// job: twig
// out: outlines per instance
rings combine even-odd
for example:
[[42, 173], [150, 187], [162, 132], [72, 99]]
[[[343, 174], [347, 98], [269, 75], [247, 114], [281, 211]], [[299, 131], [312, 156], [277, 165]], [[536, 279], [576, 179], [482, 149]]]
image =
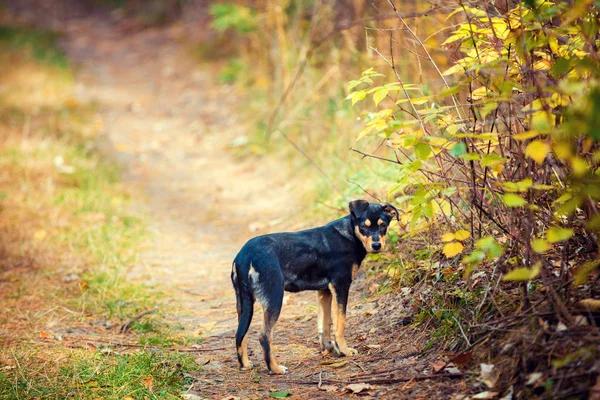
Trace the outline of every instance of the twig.
[[457, 319], [456, 317], [452, 316], [452, 317], [457, 324], [468, 346], [471, 346], [471, 344], [462, 327], [460, 323]]
[[120, 330], [121, 333], [126, 333], [130, 328], [132, 324], [141, 318], [145, 316], [158, 310], [158, 308], [154, 308], [140, 313], [132, 318], [121, 325]]
[[[341, 384], [360, 383], [379, 384], [381, 385], [391, 384], [413, 380], [423, 380], [441, 378], [459, 378], [466, 375], [462, 373], [446, 373], [444, 374], [432, 374], [418, 375], [410, 377], [386, 378], [379, 378], [367, 380], [359, 380], [351, 381], [353, 380], [346, 381], [334, 379], [326, 379], [320, 380], [321, 382], [325, 382]], [[310, 385], [319, 384], [319, 381], [292, 380], [285, 379], [284, 382], [289, 383], [303, 385]]]

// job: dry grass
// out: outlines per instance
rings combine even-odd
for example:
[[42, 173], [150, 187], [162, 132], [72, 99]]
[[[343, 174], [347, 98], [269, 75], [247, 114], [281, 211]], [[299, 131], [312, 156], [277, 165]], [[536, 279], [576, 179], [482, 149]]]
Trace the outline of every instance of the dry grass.
[[[126, 351], [111, 351], [96, 343], [114, 341], [121, 322], [154, 305], [159, 294], [126, 280], [126, 269], [136, 260], [138, 246], [146, 233], [142, 218], [131, 210], [131, 190], [119, 182], [120, 169], [105, 157], [99, 149], [102, 121], [94, 117], [94, 106], [79, 104], [73, 97], [73, 79], [65, 58], [56, 46], [56, 35], [43, 31], [0, 26], [0, 239], [0, 361], [0, 398], [62, 398], [73, 395], [79, 398], [122, 397], [134, 392], [153, 398], [173, 398], [178, 396], [185, 382], [182, 372], [197, 370], [192, 357], [169, 351], [150, 352], [134, 347]], [[148, 341], [159, 347], [174, 343], [169, 328], [160, 315], [133, 325], [134, 337], [119, 337], [120, 341]], [[83, 335], [87, 337], [86, 344], [74, 346], [71, 338]]]

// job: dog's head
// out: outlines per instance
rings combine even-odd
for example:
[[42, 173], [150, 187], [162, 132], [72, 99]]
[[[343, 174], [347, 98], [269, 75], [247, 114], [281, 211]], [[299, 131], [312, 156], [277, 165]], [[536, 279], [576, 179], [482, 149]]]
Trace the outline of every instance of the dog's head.
[[399, 215], [398, 210], [392, 205], [388, 203], [370, 203], [364, 200], [356, 200], [349, 203], [349, 208], [355, 235], [363, 244], [367, 252], [374, 253], [378, 253], [383, 249], [389, 224], [394, 218], [398, 219]]

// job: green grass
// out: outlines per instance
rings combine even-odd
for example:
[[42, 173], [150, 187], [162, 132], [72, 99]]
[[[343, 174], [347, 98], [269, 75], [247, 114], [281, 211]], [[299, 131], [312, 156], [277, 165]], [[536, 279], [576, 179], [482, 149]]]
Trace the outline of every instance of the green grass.
[[31, 57], [35, 60], [50, 66], [66, 69], [69, 67], [68, 59], [58, 45], [59, 35], [55, 32], [43, 29], [37, 28], [13, 27], [15, 26], [0, 25], [0, 46], [5, 46], [12, 50], [17, 50]]
[[73, 351], [63, 356], [69, 361], [61, 363], [56, 374], [48, 374], [48, 369], [52, 368], [51, 362], [41, 363], [35, 362], [39, 354], [35, 349], [20, 350], [13, 355], [21, 361], [21, 366], [26, 365], [30, 368], [26, 376], [20, 367], [9, 370], [0, 370], [0, 399], [59, 399], [66, 398], [89, 399], [123, 399], [129, 396], [135, 399], [171, 399], [180, 398], [185, 389], [185, 385], [192, 382], [191, 374], [199, 371], [200, 367], [194, 362], [194, 357], [188, 354], [158, 350], [149, 351], [143, 350], [120, 354], [119, 350], [105, 348], [94, 352], [84, 351]]
[[[185, 336], [179, 326], [170, 326], [162, 313], [146, 316], [135, 323], [130, 332], [141, 346], [151, 346], [153, 350], [125, 351], [119, 348], [106, 348], [92, 351], [67, 348], [52, 335], [53, 328], [83, 327], [93, 335], [100, 321], [108, 321], [114, 328], [101, 334], [104, 339], [116, 332], [121, 323], [142, 311], [159, 306], [162, 312], [170, 312], [170, 307], [160, 303], [163, 295], [159, 291], [127, 280], [127, 270], [137, 262], [140, 243], [147, 238], [145, 216], [133, 211], [132, 202], [135, 192], [120, 182], [121, 167], [100, 151], [99, 133], [102, 123], [96, 119], [94, 105], [79, 104], [73, 98], [73, 80], [68, 61], [57, 46], [58, 34], [38, 29], [0, 26], [0, 59], [11, 62], [0, 63], [0, 85], [5, 90], [0, 98], [0, 231], [0, 277], [7, 292], [0, 293], [0, 306], [3, 311], [0, 323], [0, 399], [125, 398], [180, 398], [190, 375], [199, 369], [191, 355], [170, 351], [167, 347], [196, 344], [202, 339]], [[76, 282], [65, 283], [61, 277], [75, 272]], [[44, 345], [35, 345], [43, 334], [51, 337]], [[53, 95], [45, 95], [49, 87]], [[14, 265], [27, 265], [20, 269]]]

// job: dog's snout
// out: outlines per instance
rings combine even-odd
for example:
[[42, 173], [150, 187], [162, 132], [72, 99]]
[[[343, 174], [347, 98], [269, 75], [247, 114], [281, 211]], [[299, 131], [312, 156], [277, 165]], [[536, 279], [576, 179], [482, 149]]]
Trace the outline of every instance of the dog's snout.
[[372, 243], [372, 246], [373, 250], [377, 251], [381, 249], [382, 246], [381, 243], [377, 242], [373, 242], [375, 243]]

